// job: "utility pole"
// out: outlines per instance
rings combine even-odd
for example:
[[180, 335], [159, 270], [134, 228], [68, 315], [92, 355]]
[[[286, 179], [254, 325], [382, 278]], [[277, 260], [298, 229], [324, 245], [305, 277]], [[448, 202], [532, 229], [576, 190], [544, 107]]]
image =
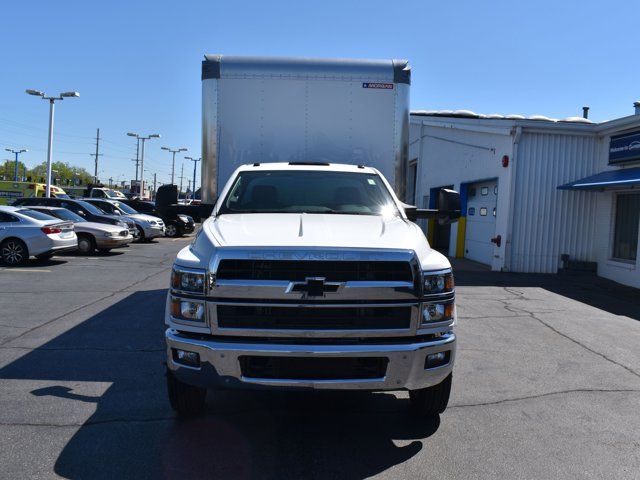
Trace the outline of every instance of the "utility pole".
[[154, 199], [155, 197], [156, 187], [157, 175], [155, 172], [153, 175], [154, 180], [153, 181], [153, 185]]
[[197, 162], [201, 161], [201, 158], [186, 157], [184, 158], [194, 162], [193, 179], [193, 186], [192, 195], [191, 197], [193, 200], [196, 187], [196, 168]]
[[100, 137], [99, 132], [101, 131], [97, 127], [96, 142], [95, 160], [94, 177], [94, 184], [98, 183], [97, 175], [98, 177], [98, 157], [103, 155], [99, 153], [99, 143]]
[[184, 176], [184, 163], [182, 163], [181, 168], [181, 174], [179, 178], [180, 178], [180, 184], [178, 194], [178, 197], [182, 191], [183, 182]]

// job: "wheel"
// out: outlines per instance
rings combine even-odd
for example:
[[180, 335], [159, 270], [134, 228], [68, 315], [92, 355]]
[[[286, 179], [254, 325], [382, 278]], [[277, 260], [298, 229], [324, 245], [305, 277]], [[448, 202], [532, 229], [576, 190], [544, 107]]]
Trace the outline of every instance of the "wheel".
[[111, 251], [111, 248], [101, 248], [97, 250], [99, 251], [98, 252], [103, 254], [107, 253]]
[[138, 237], [137, 241], [140, 243], [145, 243], [147, 240], [144, 231], [140, 226], [136, 226], [136, 227], [138, 231]]
[[165, 229], [165, 236], [174, 238], [182, 236], [182, 230], [175, 222], [171, 222], [166, 224]]
[[86, 255], [93, 253], [96, 247], [94, 238], [92, 236], [85, 234], [78, 234], [78, 250], [81, 254]]
[[180, 417], [192, 417], [203, 413], [205, 409], [207, 389], [186, 384], [177, 379], [168, 368], [166, 374], [168, 395], [171, 407], [175, 410]]
[[53, 254], [42, 254], [40, 255], [36, 255], [36, 258], [39, 260], [48, 260], [52, 258], [53, 256]]
[[6, 264], [11, 265], [20, 265], [24, 264], [28, 261], [29, 255], [28, 250], [25, 243], [18, 239], [7, 239], [1, 244], [0, 249], [2, 261]]
[[444, 412], [447, 406], [450, 394], [452, 382], [452, 374], [449, 374], [441, 383], [434, 386], [422, 389], [409, 391], [411, 411], [416, 415], [431, 416], [436, 415]]

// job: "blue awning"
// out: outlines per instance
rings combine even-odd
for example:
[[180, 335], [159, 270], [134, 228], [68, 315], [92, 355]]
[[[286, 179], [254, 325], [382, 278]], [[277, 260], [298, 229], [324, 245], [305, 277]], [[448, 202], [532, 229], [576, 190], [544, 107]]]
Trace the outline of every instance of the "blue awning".
[[634, 168], [630, 169], [620, 169], [603, 172], [575, 181], [556, 187], [562, 190], [600, 190], [608, 188], [623, 188], [627, 187], [640, 186], [640, 168]]

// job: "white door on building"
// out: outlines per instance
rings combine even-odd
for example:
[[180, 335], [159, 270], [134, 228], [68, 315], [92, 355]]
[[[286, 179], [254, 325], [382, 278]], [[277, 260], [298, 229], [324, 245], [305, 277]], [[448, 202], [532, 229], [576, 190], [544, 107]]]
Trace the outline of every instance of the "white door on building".
[[468, 185], [465, 244], [465, 258], [473, 260], [487, 265], [491, 265], [493, 257], [495, 244], [490, 241], [495, 237], [496, 213], [498, 187], [497, 180], [489, 180]]

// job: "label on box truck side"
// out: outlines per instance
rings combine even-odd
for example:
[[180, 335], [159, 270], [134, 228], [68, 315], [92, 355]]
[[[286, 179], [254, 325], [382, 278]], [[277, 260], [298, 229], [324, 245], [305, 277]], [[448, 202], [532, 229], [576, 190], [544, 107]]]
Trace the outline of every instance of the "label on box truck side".
[[363, 88], [386, 89], [393, 89], [395, 84], [391, 83], [381, 83], [369, 82], [365, 82], [362, 84]]

